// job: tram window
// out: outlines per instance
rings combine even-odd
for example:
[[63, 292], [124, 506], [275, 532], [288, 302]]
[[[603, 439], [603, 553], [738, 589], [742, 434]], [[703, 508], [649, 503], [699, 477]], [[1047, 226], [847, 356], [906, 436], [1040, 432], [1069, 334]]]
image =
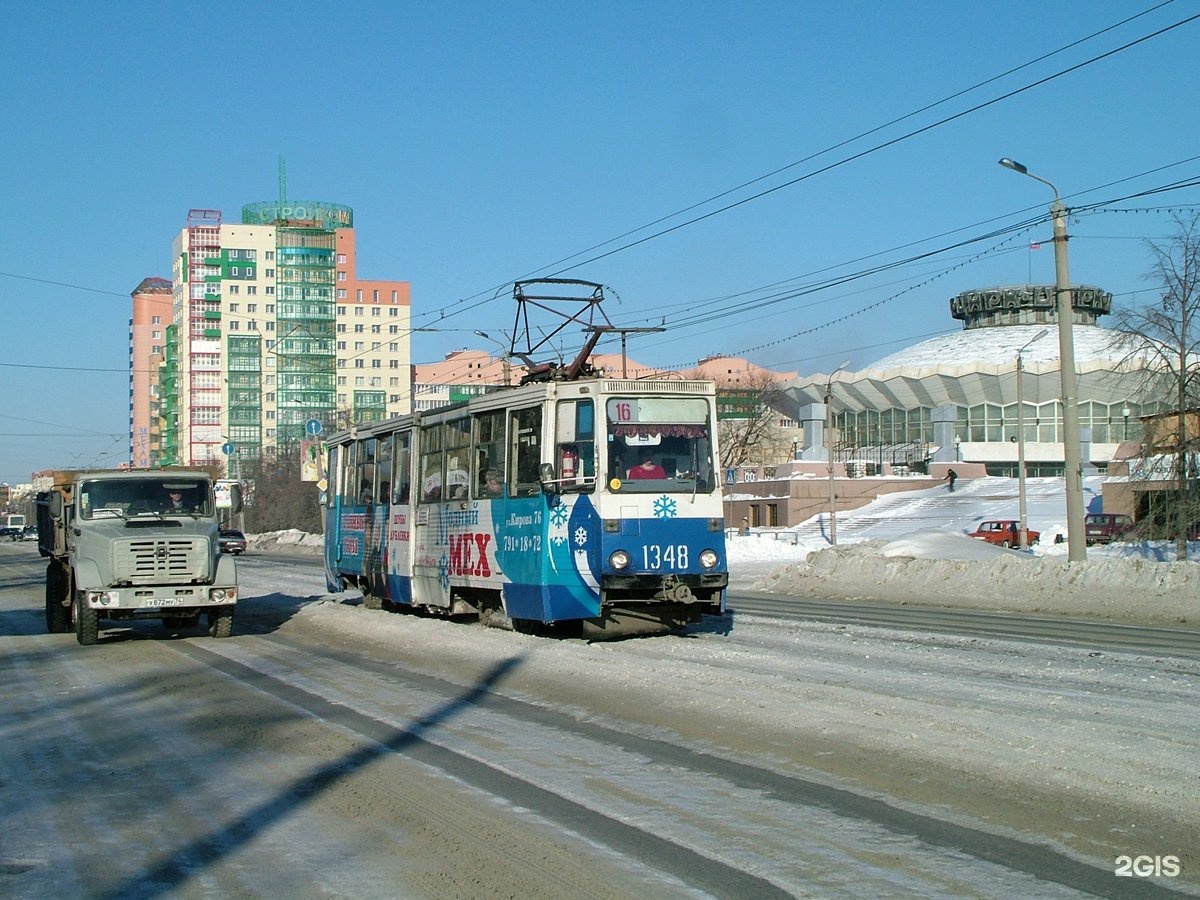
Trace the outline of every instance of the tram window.
[[377, 484], [375, 499], [376, 503], [387, 504], [391, 503], [391, 488], [393, 465], [392, 455], [393, 451], [393, 441], [389, 436], [378, 439], [376, 472]]
[[595, 484], [595, 423], [594, 404], [591, 399], [581, 400], [563, 400], [558, 405], [556, 419], [555, 452], [555, 467], [561, 490], [590, 490]]
[[475, 486], [475, 498], [498, 496], [503, 493], [503, 483], [505, 470], [504, 411], [491, 411], [475, 415], [475, 449], [472, 482]]
[[338, 489], [341, 505], [349, 505], [356, 502], [357, 444], [352, 442], [344, 446]]
[[326, 473], [332, 482], [325, 494], [326, 506], [331, 508], [335, 505], [340, 482], [341, 482], [339, 465], [341, 460], [340, 447], [332, 446], [328, 449]]
[[464, 417], [445, 423], [444, 428], [444, 443], [446, 463], [443, 499], [463, 499], [467, 497], [470, 482], [469, 471], [469, 451], [471, 431], [470, 418]]
[[420, 429], [420, 463], [419, 476], [420, 496], [421, 502], [439, 502], [442, 498], [442, 433], [440, 425], [434, 424]]
[[403, 504], [410, 503], [410, 432], [404, 431], [394, 435], [393, 468], [392, 488], [393, 492], [393, 502]]
[[357, 492], [356, 502], [363, 504], [372, 503], [374, 496], [374, 481], [377, 447], [375, 438], [368, 438], [359, 442], [359, 452], [355, 488]]
[[519, 496], [532, 496], [540, 491], [539, 469], [541, 458], [542, 411], [540, 406], [527, 409], [513, 410], [510, 419], [510, 444], [511, 448], [509, 473], [510, 493]]

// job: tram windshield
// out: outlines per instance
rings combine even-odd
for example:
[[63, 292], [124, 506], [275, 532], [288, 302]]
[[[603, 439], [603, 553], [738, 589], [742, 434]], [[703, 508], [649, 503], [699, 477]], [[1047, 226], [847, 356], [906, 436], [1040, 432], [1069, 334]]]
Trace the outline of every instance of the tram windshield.
[[607, 470], [609, 488], [623, 492], [658, 492], [676, 490], [708, 492], [715, 488], [713, 445], [708, 401], [702, 398], [662, 398], [632, 397], [608, 399], [607, 408]]

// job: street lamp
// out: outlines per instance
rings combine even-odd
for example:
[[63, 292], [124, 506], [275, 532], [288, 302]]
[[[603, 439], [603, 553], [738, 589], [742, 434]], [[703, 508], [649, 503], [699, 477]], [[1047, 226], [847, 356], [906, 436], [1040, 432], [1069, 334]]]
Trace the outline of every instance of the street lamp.
[[[510, 386], [511, 382], [511, 368], [510, 355], [511, 351], [505, 351], [501, 356], [503, 376], [505, 386]], [[473, 333], [494, 343], [503, 348], [504, 346], [501, 342], [491, 337], [487, 332], [480, 330], [474, 330]]]
[[850, 363], [846, 360], [828, 375], [825, 396], [826, 416], [825, 437], [828, 465], [828, 482], [829, 524], [830, 541], [832, 545], [837, 545], [836, 526], [836, 501], [833, 450], [832, 381], [835, 375]]
[[1126, 406], [1122, 408], [1122, 415], [1124, 420], [1123, 441], [1128, 441], [1128, 423], [1131, 412], [1130, 407]]
[[1047, 334], [1050, 329], [1042, 329], [1018, 350], [1016, 356], [1016, 395], [1018, 428], [1017, 437], [1018, 464], [1019, 532], [1019, 545], [1021, 550], [1028, 550], [1028, 540], [1026, 494], [1026, 479], [1023, 392], [1023, 369], [1022, 354], [1027, 348]]
[[1067, 252], [1066, 209], [1054, 184], [1029, 172], [1025, 166], [1009, 158], [1001, 158], [998, 164], [1049, 186], [1055, 194], [1050, 210], [1052, 215], [1056, 284], [1055, 291], [1059, 344], [1063, 423], [1064, 470], [1068, 541], [1068, 560], [1073, 562], [1086, 560], [1086, 539], [1083, 508], [1082, 471], [1077, 386], [1073, 341], [1073, 310]]

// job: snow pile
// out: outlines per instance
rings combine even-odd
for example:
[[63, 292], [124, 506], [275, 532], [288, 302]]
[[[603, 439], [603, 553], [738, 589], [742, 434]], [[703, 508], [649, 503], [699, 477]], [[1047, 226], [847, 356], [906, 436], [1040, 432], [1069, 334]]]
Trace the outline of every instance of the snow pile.
[[964, 536], [945, 532], [914, 532], [891, 542], [865, 541], [810, 552], [804, 560], [779, 565], [756, 583], [757, 590], [809, 597], [835, 597], [966, 608], [1107, 618], [1163, 625], [1200, 621], [1200, 567], [1191, 562], [1154, 562], [1139, 558], [1102, 557], [1072, 564], [1060, 556], [1034, 556], [992, 546]]
[[281, 552], [298, 551], [306, 554], [321, 555], [324, 541], [323, 535], [306, 533], [296, 529], [287, 530], [251, 535], [247, 535], [248, 547], [249, 551], [266, 552]]

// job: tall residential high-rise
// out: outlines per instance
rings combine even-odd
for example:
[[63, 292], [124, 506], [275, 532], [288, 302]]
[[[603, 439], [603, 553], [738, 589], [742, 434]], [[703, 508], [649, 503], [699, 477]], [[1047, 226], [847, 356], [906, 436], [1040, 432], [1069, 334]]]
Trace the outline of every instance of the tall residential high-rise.
[[174, 240], [171, 320], [166, 329], [159, 380], [162, 450], [149, 461], [161, 464], [222, 464], [232, 452], [245, 461], [286, 446], [300, 445], [310, 421], [320, 422], [323, 431], [407, 412], [410, 408], [410, 291], [408, 282], [358, 280], [352, 208], [339, 204], [306, 201], [270, 202], [244, 205], [240, 223], [225, 222], [220, 210], [193, 209]]
[[149, 277], [144, 279], [132, 293], [132, 316], [130, 322], [130, 422], [129, 460], [131, 465], [138, 467], [158, 464], [161, 457], [161, 419], [159, 405], [159, 369], [163, 359], [167, 328], [172, 321], [172, 283], [162, 277]]

